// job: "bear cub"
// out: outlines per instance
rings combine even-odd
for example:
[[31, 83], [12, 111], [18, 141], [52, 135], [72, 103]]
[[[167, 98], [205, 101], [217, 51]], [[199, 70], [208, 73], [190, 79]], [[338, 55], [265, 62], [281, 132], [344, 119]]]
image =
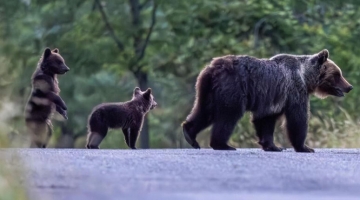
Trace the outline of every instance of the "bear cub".
[[126, 102], [112, 103], [104, 103], [99, 105], [94, 108], [88, 119], [88, 132], [87, 143], [86, 148], [91, 149], [99, 149], [100, 144], [107, 134], [108, 128], [115, 129], [121, 129], [125, 137], [125, 141], [128, 147], [132, 149], [136, 149], [135, 145], [140, 132], [142, 128], [144, 117], [150, 110], [154, 109], [157, 105], [153, 96], [151, 88], [149, 88], [144, 92], [140, 90], [140, 88], [136, 87], [133, 92], [133, 96], [131, 100]]
[[32, 91], [25, 108], [25, 118], [27, 131], [30, 135], [31, 143], [30, 147], [35, 148], [46, 148], [48, 142], [51, 136], [52, 132], [51, 116], [55, 110], [66, 119], [68, 119], [66, 110], [67, 110], [66, 104], [59, 95], [60, 91], [58, 84], [57, 75], [64, 74], [70, 70], [66, 65], [64, 60], [60, 54], [57, 48], [51, 51], [49, 48], [46, 48], [41, 58], [35, 71], [32, 76]]
[[330, 59], [328, 50], [324, 49], [318, 53], [311, 55], [300, 55], [280, 54], [268, 59], [260, 59], [249, 56], [240, 56], [230, 55], [212, 59], [211, 63], [200, 72], [196, 84], [196, 99], [192, 110], [182, 125], [186, 141], [194, 148], [201, 148], [196, 140], [197, 134], [208, 126], [213, 125], [210, 146], [216, 150], [236, 150], [227, 144], [237, 122], [247, 110], [252, 113], [252, 121], [261, 146], [266, 151], [279, 151], [283, 149], [274, 145], [273, 136], [276, 121], [283, 115], [286, 120], [286, 130], [291, 143], [296, 152], [315, 152], [305, 145], [308, 125], [309, 107], [309, 95], [313, 94], [318, 97], [323, 98], [330, 95], [340, 97], [354, 88], [345, 80], [339, 67]]

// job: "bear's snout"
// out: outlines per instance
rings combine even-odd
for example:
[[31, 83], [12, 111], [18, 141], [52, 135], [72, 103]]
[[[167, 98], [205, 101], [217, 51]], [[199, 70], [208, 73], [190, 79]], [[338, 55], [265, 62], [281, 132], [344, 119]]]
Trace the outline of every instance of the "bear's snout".
[[349, 93], [353, 88], [353, 86], [351, 84], [350, 86], [346, 88], [344, 92]]
[[65, 74], [66, 72], [70, 71], [70, 68], [65, 65], [63, 66], [62, 67], [60, 71], [61, 74]]
[[158, 104], [155, 102], [153, 102], [150, 109], [152, 110], [153, 109], [156, 107], [157, 107]]
[[343, 76], [340, 80], [340, 84], [339, 85], [343, 92], [347, 93], [351, 91], [353, 88], [353, 86], [349, 83], [348, 82]]
[[64, 68], [63, 66], [65, 72], [71, 71], [70, 70], [70, 68], [65, 65], [64, 64]]

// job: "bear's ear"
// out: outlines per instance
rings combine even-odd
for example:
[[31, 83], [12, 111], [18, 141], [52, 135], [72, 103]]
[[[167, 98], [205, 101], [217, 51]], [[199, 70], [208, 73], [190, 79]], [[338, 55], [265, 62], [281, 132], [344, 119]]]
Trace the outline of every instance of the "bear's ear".
[[142, 93], [141, 92], [141, 91], [139, 87], [135, 87], [134, 92], [133, 90], [133, 95], [136, 96]]
[[43, 55], [44, 59], [47, 58], [51, 55], [51, 51], [50, 48], [46, 48]]
[[322, 50], [322, 51], [318, 53], [318, 56], [321, 62], [322, 60], [323, 64], [329, 57], [329, 51], [326, 49]]
[[151, 88], [148, 88], [143, 94], [144, 98], [146, 99], [150, 99], [150, 96], [152, 92]]
[[57, 53], [59, 53], [59, 49], [57, 48], [56, 48], [52, 50], [52, 52]]
[[319, 65], [321, 65], [325, 62], [326, 62], [329, 57], [329, 51], [326, 49], [323, 50], [313, 56], [311, 60]]

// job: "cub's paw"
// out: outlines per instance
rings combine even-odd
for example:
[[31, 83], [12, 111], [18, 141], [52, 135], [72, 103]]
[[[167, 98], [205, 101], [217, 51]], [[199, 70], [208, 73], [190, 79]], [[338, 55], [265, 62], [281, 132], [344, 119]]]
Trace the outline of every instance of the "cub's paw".
[[315, 153], [314, 149], [311, 148], [305, 145], [304, 146], [304, 147], [296, 149], [295, 150], [296, 152], [307, 153]]
[[64, 104], [62, 107], [63, 110], [67, 110], [67, 107], [65, 103]]
[[63, 116], [63, 118], [67, 120], [68, 118], [66, 110], [61, 109], [57, 109], [59, 114], [62, 116]]
[[64, 119], [68, 120], [67, 112], [64, 110], [61, 114], [64, 118]]

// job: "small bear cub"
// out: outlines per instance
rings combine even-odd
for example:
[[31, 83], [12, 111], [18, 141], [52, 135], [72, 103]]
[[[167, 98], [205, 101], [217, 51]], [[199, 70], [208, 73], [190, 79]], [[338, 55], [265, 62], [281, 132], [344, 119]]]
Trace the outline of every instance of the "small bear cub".
[[32, 91], [25, 108], [25, 118], [27, 131], [31, 139], [30, 147], [35, 148], [46, 148], [49, 140], [52, 134], [52, 128], [51, 117], [55, 111], [62, 115], [64, 119], [68, 119], [67, 114], [67, 107], [65, 103], [59, 95], [60, 93], [57, 76], [64, 74], [70, 70], [65, 63], [65, 61], [60, 54], [59, 49], [56, 48], [52, 50], [46, 48], [32, 76]]
[[151, 88], [148, 88], [145, 92], [141, 91], [139, 87], [136, 87], [133, 92], [133, 96], [131, 100], [126, 102], [110, 103], [104, 103], [96, 106], [93, 110], [88, 119], [88, 133], [86, 149], [99, 149], [99, 145], [107, 134], [109, 128], [114, 129], [118, 129], [122, 128], [122, 131], [125, 137], [125, 141], [128, 147], [132, 149], [136, 149], [135, 145], [138, 137], [143, 125], [144, 117], [150, 110], [154, 109], [157, 105], [153, 96]]

